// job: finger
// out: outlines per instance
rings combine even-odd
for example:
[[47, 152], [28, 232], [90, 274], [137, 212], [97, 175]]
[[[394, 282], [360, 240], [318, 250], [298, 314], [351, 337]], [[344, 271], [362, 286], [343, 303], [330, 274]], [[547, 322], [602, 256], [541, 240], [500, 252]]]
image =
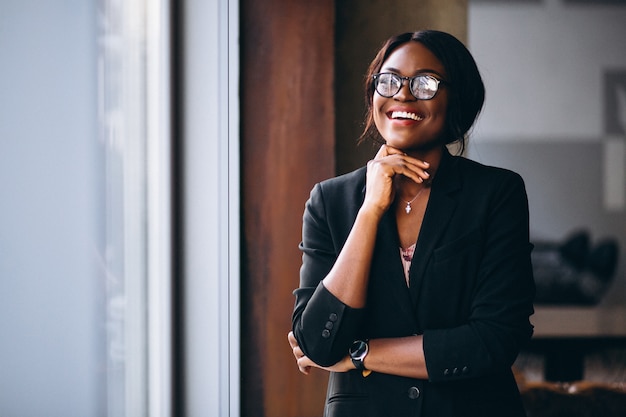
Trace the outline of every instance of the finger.
[[417, 170], [411, 167], [407, 166], [399, 172], [399, 173], [419, 184], [421, 184], [426, 180], [427, 180], [429, 176], [427, 172], [423, 170]]
[[406, 155], [406, 153], [405, 152], [401, 150], [388, 145], [384, 145], [386, 148], [386, 152], [387, 156], [392, 155]]
[[429, 179], [431, 174], [427, 171], [430, 167], [430, 164], [428, 162], [411, 157], [407, 155], [402, 155], [404, 156], [397, 157], [402, 161], [398, 163], [396, 169], [397, 169], [396, 173], [404, 175], [410, 178], [419, 183]]
[[394, 157], [389, 159], [389, 161], [394, 161], [394, 163], [392, 164], [403, 163], [412, 165], [422, 170], [426, 171], [431, 165], [426, 161], [418, 159], [409, 155], [398, 149], [391, 147], [387, 145], [383, 145], [379, 150], [374, 159], [368, 162], [376, 161], [382, 163], [381, 159], [388, 160], [386, 157]]
[[374, 159], [379, 159], [384, 157], [388, 155], [388, 146], [383, 144], [379, 149], [376, 155], [375, 155]]
[[405, 158], [406, 162], [419, 168], [419, 169], [426, 170], [431, 167], [430, 166], [430, 165], [427, 161], [421, 160], [407, 155], [403, 157]]
[[301, 357], [303, 358], [298, 359], [298, 370], [303, 373], [303, 374], [308, 375], [311, 370], [311, 361], [305, 356]]
[[288, 340], [290, 344], [291, 347], [294, 348], [298, 346], [298, 343], [292, 330], [288, 334]]
[[374, 159], [378, 159], [391, 155], [404, 155], [404, 152], [398, 149], [385, 144], [383, 144], [378, 151]]
[[[417, 181], [422, 182], [426, 181], [430, 179], [430, 174], [428, 171], [429, 166], [428, 162], [422, 161], [415, 159], [411, 160], [407, 160], [406, 167], [419, 178]], [[413, 180], [416, 180], [414, 177]]]
[[292, 351], [296, 359], [298, 360], [303, 357], [305, 356], [303, 352], [300, 348], [296, 346], [296, 347], [293, 348]]
[[292, 332], [290, 332], [288, 336], [290, 344], [292, 348], [292, 352], [294, 356], [297, 360], [305, 356], [303, 352], [300, 348], [296, 339]]
[[367, 162], [372, 172], [377, 172], [388, 178], [392, 178], [398, 174], [403, 175], [411, 179], [417, 183], [421, 183], [430, 178], [430, 175], [427, 170], [429, 166], [428, 163], [403, 154], [401, 155], [390, 155], [387, 157]]

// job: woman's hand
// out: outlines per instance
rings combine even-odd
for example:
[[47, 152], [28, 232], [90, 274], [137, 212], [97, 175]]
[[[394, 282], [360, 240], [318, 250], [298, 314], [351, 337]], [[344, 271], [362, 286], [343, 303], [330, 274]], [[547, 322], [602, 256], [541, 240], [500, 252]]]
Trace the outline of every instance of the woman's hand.
[[422, 183], [429, 178], [430, 174], [426, 171], [429, 167], [428, 163], [414, 158], [395, 148], [386, 145], [382, 145], [374, 159], [368, 162], [367, 167], [367, 180], [365, 200], [363, 206], [374, 208], [380, 215], [388, 210], [395, 197], [394, 178], [397, 175], [402, 175], [412, 180], [417, 183]]
[[346, 372], [355, 368], [350, 358], [346, 355], [341, 361], [330, 367], [322, 367], [316, 364], [307, 357], [304, 354], [300, 348], [296, 339], [292, 331], [290, 331], [288, 335], [288, 340], [291, 347], [299, 369], [301, 373], [308, 375], [312, 367], [334, 372]]

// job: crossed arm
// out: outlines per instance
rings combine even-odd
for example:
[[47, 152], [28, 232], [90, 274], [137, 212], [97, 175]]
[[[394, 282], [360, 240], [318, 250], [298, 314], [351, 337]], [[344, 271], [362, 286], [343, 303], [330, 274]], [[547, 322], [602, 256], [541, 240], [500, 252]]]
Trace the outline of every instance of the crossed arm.
[[[471, 371], [461, 377], [469, 378], [501, 371], [510, 367], [522, 343], [530, 337], [533, 331], [527, 317], [532, 313], [533, 286], [528, 237], [528, 216], [523, 181], [515, 175], [494, 173], [494, 180], [480, 185], [488, 205], [478, 207], [484, 215], [478, 227], [481, 233], [479, 239], [484, 245], [472, 245], [478, 252], [462, 252], [462, 257], [450, 261], [463, 266], [468, 259], [476, 260], [480, 269], [475, 276], [469, 315], [466, 321], [456, 321], [459, 326], [426, 330], [423, 335], [370, 340], [370, 351], [364, 361], [365, 368], [382, 373], [435, 380], [449, 380], [449, 371], [467, 368]], [[381, 214], [380, 199], [368, 200], [368, 188], [365, 200], [359, 211], [342, 249], [336, 258], [332, 249], [327, 251], [321, 248], [332, 248], [334, 237], [326, 227], [323, 192], [312, 194], [314, 210], [308, 214], [306, 224], [311, 228], [304, 246], [305, 255], [303, 259], [304, 281], [296, 292], [297, 303], [294, 313], [294, 333], [287, 336], [300, 370], [304, 373], [315, 367], [342, 373], [355, 368], [347, 355], [347, 347], [358, 334], [359, 325], [362, 321], [373, 249]], [[337, 312], [340, 317], [329, 338], [319, 337], [318, 328], [322, 331], [325, 320], [330, 312]], [[372, 170], [380, 166], [368, 166], [368, 187], [379, 184], [369, 180]], [[385, 174], [379, 177], [384, 182]]]
[[[412, 336], [400, 338], [374, 339], [369, 341], [369, 352], [364, 361], [365, 368], [376, 372], [421, 379], [428, 379], [428, 374], [423, 354], [422, 336]], [[329, 367], [323, 367], [316, 364], [303, 354], [293, 333], [289, 331], [288, 338], [299, 369], [303, 374], [308, 375], [312, 367], [335, 372], [345, 372], [356, 369], [348, 355], [335, 364]]]

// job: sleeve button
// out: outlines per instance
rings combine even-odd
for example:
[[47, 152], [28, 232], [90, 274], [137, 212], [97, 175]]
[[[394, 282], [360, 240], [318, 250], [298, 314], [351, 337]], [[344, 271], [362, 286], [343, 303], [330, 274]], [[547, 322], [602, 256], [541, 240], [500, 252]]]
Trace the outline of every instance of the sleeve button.
[[330, 321], [328, 321], [327, 323], [326, 321], [325, 328], [328, 330], [332, 330], [334, 326], [334, 323]]
[[330, 332], [328, 329], [324, 329], [321, 334], [322, 337], [325, 338], [329, 338], [331, 333]]
[[333, 322], [337, 321], [338, 317], [336, 313], [331, 313], [329, 316], [329, 320]]

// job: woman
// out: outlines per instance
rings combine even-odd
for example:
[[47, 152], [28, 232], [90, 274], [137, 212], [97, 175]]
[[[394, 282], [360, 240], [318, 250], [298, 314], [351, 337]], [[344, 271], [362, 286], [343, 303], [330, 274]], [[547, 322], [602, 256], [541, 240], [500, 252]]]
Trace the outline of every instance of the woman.
[[407, 416], [444, 417], [481, 416], [525, 416], [511, 367], [522, 345], [531, 337], [534, 288], [530, 258], [527, 197], [521, 177], [507, 170], [484, 166], [448, 152], [446, 145], [457, 142], [464, 148], [466, 135], [483, 106], [484, 87], [475, 62], [460, 40], [438, 30], [401, 34], [388, 40], [371, 63], [366, 79], [367, 115], [364, 137], [373, 135], [384, 142], [373, 160], [363, 168], [316, 185], [306, 205], [301, 246], [303, 259], [289, 339], [300, 371], [307, 374], [312, 366], [331, 371], [324, 415], [328, 417]]

